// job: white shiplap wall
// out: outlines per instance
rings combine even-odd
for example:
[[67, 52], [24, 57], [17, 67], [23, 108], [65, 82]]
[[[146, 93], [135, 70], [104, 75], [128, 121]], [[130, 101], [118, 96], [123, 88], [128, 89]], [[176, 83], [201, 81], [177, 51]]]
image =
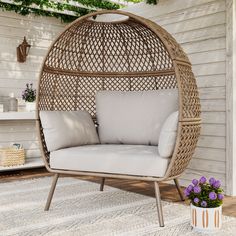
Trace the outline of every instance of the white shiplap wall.
[[[62, 30], [64, 26], [62, 25], [60, 21], [53, 18], [30, 16], [26, 17], [10, 12], [2, 12], [0, 9], [0, 95], [7, 95], [11, 92], [15, 92], [16, 96], [20, 97], [23, 90], [27, 82], [32, 82], [36, 85], [38, 78], [40, 67], [44, 57], [52, 41]], [[31, 46], [30, 52], [25, 63], [18, 63], [16, 60], [16, 48], [23, 40], [24, 35]]]
[[[8, 96], [9, 92], [14, 92], [16, 97], [20, 97], [26, 83], [33, 83], [36, 89], [41, 64], [53, 39], [63, 30], [64, 26], [59, 20], [52, 18], [28, 16], [25, 17], [11, 12], [3, 12], [0, 8], [0, 96]], [[38, 146], [35, 123], [33, 120], [20, 120], [16, 121], [0, 121], [0, 147], [5, 147], [15, 142], [23, 144], [26, 150], [27, 159], [28, 158], [40, 157], [40, 152]], [[31, 45], [31, 48], [26, 63], [18, 63], [16, 59], [16, 48], [22, 41], [24, 36], [26, 36], [27, 40]]]
[[222, 180], [224, 187], [226, 186], [226, 110], [226, 95], [225, 93], [226, 87], [226, 13], [225, 0], [160, 0], [156, 6], [150, 6], [143, 3], [130, 7], [127, 10], [135, 14], [146, 17], [160, 25], [173, 35], [182, 46], [188, 55], [193, 66], [193, 71], [196, 77], [199, 90], [202, 108], [202, 125], [201, 136], [193, 159], [181, 180], [182, 185], [187, 185], [193, 177], [204, 175], [208, 177], [213, 176]]

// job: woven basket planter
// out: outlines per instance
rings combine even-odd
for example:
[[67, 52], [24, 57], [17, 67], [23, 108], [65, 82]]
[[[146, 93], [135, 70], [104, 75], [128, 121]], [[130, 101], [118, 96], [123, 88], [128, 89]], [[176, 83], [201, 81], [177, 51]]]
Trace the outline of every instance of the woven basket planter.
[[25, 162], [25, 150], [23, 149], [4, 148], [3, 148], [1, 149], [0, 150], [0, 166], [6, 167], [11, 166], [23, 165]]

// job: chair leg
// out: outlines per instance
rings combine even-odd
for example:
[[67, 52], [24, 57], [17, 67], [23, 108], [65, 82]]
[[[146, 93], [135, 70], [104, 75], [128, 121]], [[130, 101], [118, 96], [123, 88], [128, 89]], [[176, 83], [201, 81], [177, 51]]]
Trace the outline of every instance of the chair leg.
[[100, 186], [100, 191], [103, 191], [104, 190], [105, 178], [103, 176]]
[[52, 198], [56, 187], [57, 181], [59, 177], [59, 174], [55, 174], [53, 178], [52, 184], [50, 190], [47, 200], [45, 207], [45, 209], [43, 210], [47, 211], [49, 210]]
[[154, 182], [154, 186], [155, 190], [156, 201], [158, 216], [159, 223], [160, 227], [164, 227], [164, 223], [163, 214], [162, 207], [161, 198], [160, 191], [159, 187], [158, 182]]
[[185, 198], [182, 191], [180, 186], [179, 183], [178, 179], [174, 179], [175, 184], [178, 192], [181, 200], [184, 201], [185, 201]]

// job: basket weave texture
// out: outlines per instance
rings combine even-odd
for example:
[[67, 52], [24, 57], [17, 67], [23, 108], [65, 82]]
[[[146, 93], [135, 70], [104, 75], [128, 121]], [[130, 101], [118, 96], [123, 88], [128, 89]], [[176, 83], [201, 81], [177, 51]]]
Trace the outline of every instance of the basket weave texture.
[[6, 167], [11, 166], [23, 165], [25, 162], [25, 150], [23, 149], [4, 148], [1, 148], [0, 151], [0, 166]]

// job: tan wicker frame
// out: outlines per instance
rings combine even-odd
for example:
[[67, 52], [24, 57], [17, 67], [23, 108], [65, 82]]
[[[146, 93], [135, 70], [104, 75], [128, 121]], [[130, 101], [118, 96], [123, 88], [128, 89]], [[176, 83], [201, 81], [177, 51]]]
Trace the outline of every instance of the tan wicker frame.
[[[59, 174], [69, 174], [99, 176], [103, 178], [101, 189], [103, 189], [105, 177], [136, 179], [150, 181], [154, 181], [156, 192], [160, 226], [164, 226], [161, 209], [158, 182], [174, 179], [180, 194], [180, 190], [177, 179], [186, 168], [191, 159], [197, 143], [200, 132], [200, 105], [198, 91], [195, 78], [192, 72], [190, 60], [175, 39], [163, 28], [151, 21], [126, 12], [116, 11], [99, 11], [82, 17], [70, 24], [51, 46], [43, 64], [39, 83], [37, 101], [37, 121], [42, 154], [47, 170], [56, 174], [46, 208], [48, 210], [55, 185]], [[58, 170], [50, 169], [50, 154], [47, 149], [39, 116], [40, 110], [72, 110], [83, 109], [88, 110], [96, 122], [95, 93], [99, 90], [121, 90], [125, 91], [136, 90], [150, 90], [167, 89], [178, 88], [179, 106], [179, 119], [176, 144], [173, 155], [165, 176], [160, 178], [149, 176], [135, 176], [105, 173], [99, 173], [78, 171]], [[97, 22], [91, 19], [94, 15], [107, 14], [119, 14], [127, 16], [127, 20], [116, 22]]]

